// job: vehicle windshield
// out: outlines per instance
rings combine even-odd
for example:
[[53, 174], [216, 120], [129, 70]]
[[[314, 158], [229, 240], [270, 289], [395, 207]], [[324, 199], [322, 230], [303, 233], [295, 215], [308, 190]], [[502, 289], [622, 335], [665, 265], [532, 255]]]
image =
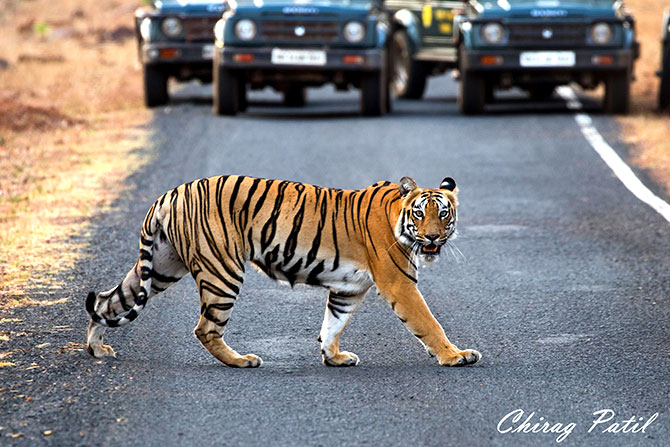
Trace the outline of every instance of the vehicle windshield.
[[328, 6], [332, 5], [343, 6], [359, 6], [374, 3], [374, 0], [228, 0], [232, 4], [236, 3], [240, 5], [248, 5], [252, 4], [258, 7], [265, 5], [271, 5], [288, 4], [298, 6], [310, 6], [314, 5], [321, 6]]
[[[555, 7], [569, 5], [582, 5], [593, 7], [604, 7], [611, 6], [614, 2], [614, 0], [499, 0], [496, 2], [495, 0], [491, 3], [496, 3], [501, 6], [502, 3], [507, 3], [511, 5], [533, 5], [539, 7]], [[484, 0], [480, 0], [480, 3], [484, 3]]]
[[154, 3], [158, 6], [177, 6], [175, 5], [184, 6], [190, 6], [213, 5], [217, 5], [225, 3], [225, 0], [163, 0], [155, 0]]

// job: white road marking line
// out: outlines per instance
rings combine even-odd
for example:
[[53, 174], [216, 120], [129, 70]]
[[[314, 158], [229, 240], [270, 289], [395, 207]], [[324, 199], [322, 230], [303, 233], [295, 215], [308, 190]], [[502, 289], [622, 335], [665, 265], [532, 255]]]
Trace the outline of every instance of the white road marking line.
[[[586, 140], [605, 162], [629, 191], [630, 191], [640, 200], [648, 205], [669, 222], [670, 222], [670, 204], [658, 197], [642, 183], [629, 166], [620, 158], [616, 152], [605, 140], [595, 127], [590, 116], [583, 113], [575, 113], [575, 120]], [[582, 105], [572, 87], [562, 86], [557, 89], [558, 94], [565, 100], [569, 109], [578, 111], [582, 109]]]

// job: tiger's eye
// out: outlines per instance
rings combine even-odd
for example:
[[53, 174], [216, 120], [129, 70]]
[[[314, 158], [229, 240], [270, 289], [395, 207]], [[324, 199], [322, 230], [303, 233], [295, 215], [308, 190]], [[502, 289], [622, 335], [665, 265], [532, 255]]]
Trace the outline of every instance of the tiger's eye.
[[448, 214], [448, 212], [447, 211], [443, 211], [440, 213], [440, 217], [443, 218], [447, 216]]
[[424, 214], [422, 211], [418, 211], [418, 210], [414, 212], [415, 217], [420, 219], [421, 218], [425, 215]]

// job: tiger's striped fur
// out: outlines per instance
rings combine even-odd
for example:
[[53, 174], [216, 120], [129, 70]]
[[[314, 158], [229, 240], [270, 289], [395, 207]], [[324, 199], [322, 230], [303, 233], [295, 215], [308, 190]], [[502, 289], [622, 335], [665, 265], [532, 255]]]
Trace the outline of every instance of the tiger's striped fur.
[[438, 189], [421, 189], [407, 176], [398, 184], [380, 182], [361, 190], [330, 189], [296, 182], [271, 180], [232, 175], [201, 179], [178, 187], [162, 195], [148, 211], [141, 230], [139, 260], [117, 287], [101, 294], [89, 293], [85, 304], [91, 317], [88, 333], [88, 352], [94, 356], [116, 355], [111, 347], [102, 343], [106, 327], [123, 326], [136, 318], [150, 297], [164, 290], [190, 271], [200, 292], [201, 314], [194, 333], [211, 355], [230, 367], [258, 367], [263, 361], [254, 354], [240, 355], [223, 342], [223, 334], [243, 282], [246, 263], [250, 262], [272, 278], [294, 284], [301, 283], [328, 288], [329, 294], [320, 336], [322, 359], [326, 365], [349, 366], [359, 364], [358, 356], [339, 349], [340, 335], [373, 283], [406, 327], [443, 366], [474, 364], [481, 357], [477, 351], [459, 349], [450, 342], [426, 305], [417, 287], [417, 264], [420, 257], [430, 262], [438, 256], [441, 246], [454, 237], [457, 214], [457, 189], [454, 180], [446, 177]]

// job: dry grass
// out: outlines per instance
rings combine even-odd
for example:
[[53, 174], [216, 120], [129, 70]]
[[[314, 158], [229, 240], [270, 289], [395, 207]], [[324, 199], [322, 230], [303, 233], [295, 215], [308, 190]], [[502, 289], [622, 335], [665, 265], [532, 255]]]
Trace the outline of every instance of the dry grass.
[[101, 3], [83, 0], [33, 1], [0, 0], [0, 58], [8, 63], [6, 68], [0, 68], [0, 306], [36, 303], [24, 299], [24, 290], [30, 279], [30, 288], [41, 287], [47, 291], [59, 287], [53, 280], [54, 274], [72, 267], [79, 258], [79, 247], [69, 240], [70, 236], [85, 234], [90, 217], [115, 198], [122, 180], [142, 161], [130, 153], [132, 149], [141, 145], [144, 132], [140, 126], [149, 116], [142, 106], [140, 73], [136, 61], [136, 46], [133, 35], [133, 11], [140, 1], [121, 0]]
[[658, 78], [654, 73], [659, 69], [661, 57], [661, 20], [664, 7], [670, 7], [670, 1], [662, 0], [626, 0], [626, 5], [633, 10], [638, 37], [641, 44], [641, 56], [636, 65], [636, 80], [633, 84], [632, 93], [632, 113], [628, 116], [619, 118], [624, 140], [633, 147], [632, 160], [635, 164], [648, 171], [653, 179], [662, 185], [666, 194], [670, 196], [670, 115], [657, 113]]

